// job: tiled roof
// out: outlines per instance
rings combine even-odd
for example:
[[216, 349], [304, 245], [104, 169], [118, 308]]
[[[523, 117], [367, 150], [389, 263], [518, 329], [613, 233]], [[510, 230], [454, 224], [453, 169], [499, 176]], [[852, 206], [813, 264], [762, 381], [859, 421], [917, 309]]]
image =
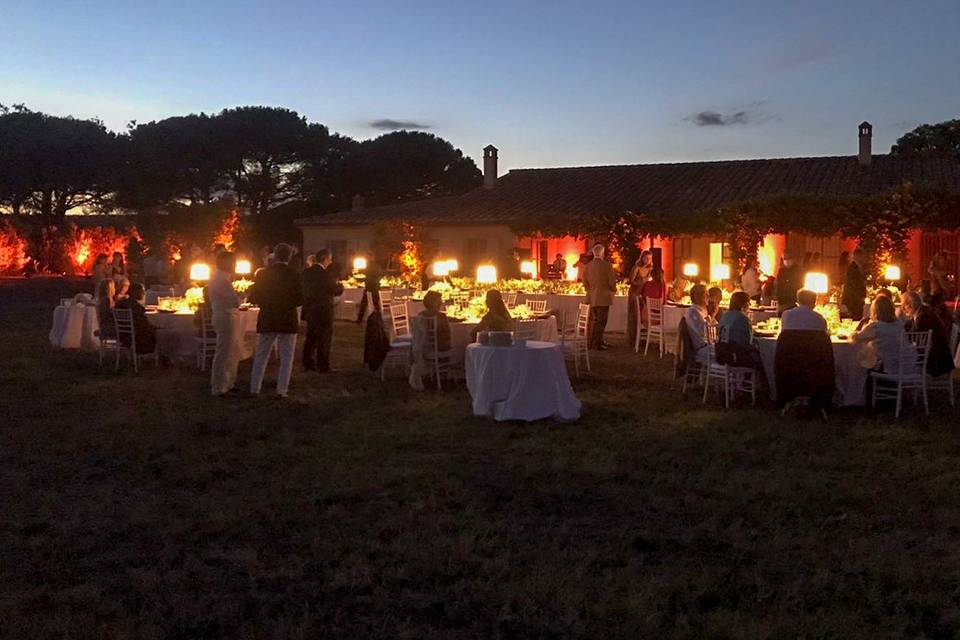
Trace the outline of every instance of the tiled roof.
[[576, 218], [595, 214], [630, 210], [659, 215], [688, 215], [761, 198], [788, 195], [815, 196], [852, 196], [876, 194], [905, 182], [960, 192], [960, 159], [955, 157], [876, 155], [869, 166], [860, 166], [856, 157], [825, 157], [659, 164], [513, 170], [499, 179], [494, 189], [477, 189], [466, 194], [337, 213], [298, 220], [299, 225], [366, 224], [382, 220], [403, 219], [424, 223], [521, 223], [527, 219]]

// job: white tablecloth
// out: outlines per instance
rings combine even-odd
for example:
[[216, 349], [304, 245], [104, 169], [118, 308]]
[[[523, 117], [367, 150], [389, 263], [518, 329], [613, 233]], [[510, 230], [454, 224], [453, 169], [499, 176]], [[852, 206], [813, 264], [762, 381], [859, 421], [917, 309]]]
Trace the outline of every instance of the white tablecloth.
[[[195, 339], [199, 334], [194, 313], [170, 313], [148, 312], [146, 315], [149, 322], [158, 329], [157, 337], [158, 349], [162, 355], [185, 362], [192, 362], [196, 357], [197, 344]], [[255, 345], [256, 324], [260, 309], [252, 308], [245, 311], [238, 311], [239, 323], [238, 331], [242, 339], [238, 341], [241, 345], [241, 360], [252, 356]]]
[[[849, 341], [841, 341], [833, 340], [832, 345], [834, 357], [835, 375], [835, 391], [833, 402], [835, 406], [866, 406], [866, 385], [868, 374], [858, 363], [856, 357], [859, 346]], [[776, 351], [776, 338], [756, 338], [770, 392], [770, 398], [776, 401], [776, 385], [774, 373], [774, 363]]]
[[465, 370], [467, 386], [473, 400], [474, 415], [490, 416], [499, 421], [510, 420], [530, 421], [553, 417], [563, 420], [579, 419], [581, 404], [573, 393], [560, 347], [552, 343], [531, 341], [524, 347], [494, 347], [471, 343], [466, 350]]
[[99, 347], [99, 340], [95, 333], [98, 328], [98, 322], [96, 309], [94, 305], [82, 305], [74, 303], [68, 306], [60, 305], [54, 309], [53, 324], [49, 337], [51, 343], [54, 347], [68, 349], [81, 349], [87, 351], [96, 351]]
[[[678, 340], [680, 321], [689, 307], [671, 304], [665, 304], [663, 307], [663, 322], [665, 335], [664, 339], [667, 353], [675, 353]], [[749, 311], [749, 317], [752, 324], [765, 321], [776, 316], [776, 310], [752, 308]]]

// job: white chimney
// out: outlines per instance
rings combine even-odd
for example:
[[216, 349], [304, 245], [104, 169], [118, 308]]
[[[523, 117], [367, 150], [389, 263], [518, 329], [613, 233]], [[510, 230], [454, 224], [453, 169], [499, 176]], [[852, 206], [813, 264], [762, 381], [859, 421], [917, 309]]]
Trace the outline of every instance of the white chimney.
[[859, 125], [859, 148], [858, 161], [861, 166], [870, 166], [872, 159], [872, 126], [869, 122], [865, 121]]
[[488, 145], [483, 150], [484, 154], [483, 157], [484, 161], [483, 166], [483, 180], [484, 188], [491, 189], [496, 185], [498, 169], [498, 149], [492, 145]]

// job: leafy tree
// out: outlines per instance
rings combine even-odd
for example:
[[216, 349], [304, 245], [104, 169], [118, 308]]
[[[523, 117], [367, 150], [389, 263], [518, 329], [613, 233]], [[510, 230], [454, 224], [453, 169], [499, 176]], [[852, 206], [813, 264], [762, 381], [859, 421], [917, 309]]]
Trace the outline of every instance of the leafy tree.
[[397, 131], [360, 143], [352, 155], [347, 158], [344, 168], [343, 185], [346, 195], [362, 194], [371, 204], [386, 204], [397, 201], [463, 193], [478, 186], [482, 180], [482, 175], [473, 161], [445, 140], [434, 135], [421, 132]]
[[174, 204], [205, 205], [229, 190], [229, 160], [219, 145], [215, 118], [201, 113], [140, 124], [132, 123], [123, 139], [124, 162], [118, 181], [117, 202], [119, 206], [142, 211], [148, 211]]
[[903, 155], [923, 153], [939, 153], [960, 155], [960, 118], [935, 124], [924, 124], [900, 137], [891, 148], [891, 153]]
[[0, 202], [16, 213], [36, 213], [49, 222], [61, 219], [72, 208], [104, 204], [113, 189], [112, 179], [118, 158], [117, 138], [98, 121], [51, 116], [21, 108], [0, 113]]
[[261, 215], [277, 207], [303, 197], [301, 181], [306, 160], [322, 156], [330, 137], [326, 127], [318, 124], [308, 125], [307, 120], [292, 110], [270, 107], [240, 107], [222, 111], [215, 119], [217, 147], [224, 154], [238, 205], [254, 214]]

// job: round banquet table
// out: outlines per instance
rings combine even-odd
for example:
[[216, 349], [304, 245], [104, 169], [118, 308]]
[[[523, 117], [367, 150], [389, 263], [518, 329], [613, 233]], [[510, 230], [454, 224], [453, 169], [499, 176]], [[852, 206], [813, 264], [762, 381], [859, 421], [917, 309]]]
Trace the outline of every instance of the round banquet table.
[[[835, 371], [835, 391], [833, 401], [834, 406], [866, 406], [866, 394], [867, 370], [861, 367], [857, 361], [858, 345], [849, 340], [839, 340], [831, 337]], [[776, 384], [774, 372], [774, 365], [777, 343], [776, 338], [766, 337], [757, 337], [756, 339], [769, 389], [770, 399], [776, 401]]]
[[553, 417], [562, 420], [577, 420], [580, 415], [581, 404], [573, 392], [560, 348], [553, 343], [528, 341], [524, 347], [494, 347], [475, 343], [467, 346], [465, 364], [466, 384], [471, 395], [474, 415], [490, 416], [498, 421], [513, 420], [531, 421]]
[[[468, 322], [458, 322], [450, 320], [449, 324], [451, 337], [450, 361], [457, 365], [464, 361], [467, 346], [472, 343], [471, 333], [478, 323]], [[537, 319], [535, 325], [534, 340], [543, 342], [554, 343], [559, 340], [556, 317], [551, 316]], [[418, 321], [419, 315], [412, 315], [410, 323]]]
[[54, 347], [68, 349], [81, 349], [85, 351], [96, 351], [99, 347], [99, 340], [95, 333], [99, 329], [96, 308], [93, 304], [86, 305], [75, 303], [67, 305], [60, 305], [55, 308], [53, 318], [53, 325], [48, 338]]
[[[172, 360], [191, 362], [196, 358], [198, 330], [193, 312], [162, 313], [158, 312], [147, 312], [146, 317], [151, 324], [158, 329], [157, 338], [159, 352]], [[246, 359], [252, 356], [255, 344], [254, 336], [260, 309], [252, 308], [238, 311], [238, 333], [240, 338], [237, 342], [241, 345], [241, 359]]]

